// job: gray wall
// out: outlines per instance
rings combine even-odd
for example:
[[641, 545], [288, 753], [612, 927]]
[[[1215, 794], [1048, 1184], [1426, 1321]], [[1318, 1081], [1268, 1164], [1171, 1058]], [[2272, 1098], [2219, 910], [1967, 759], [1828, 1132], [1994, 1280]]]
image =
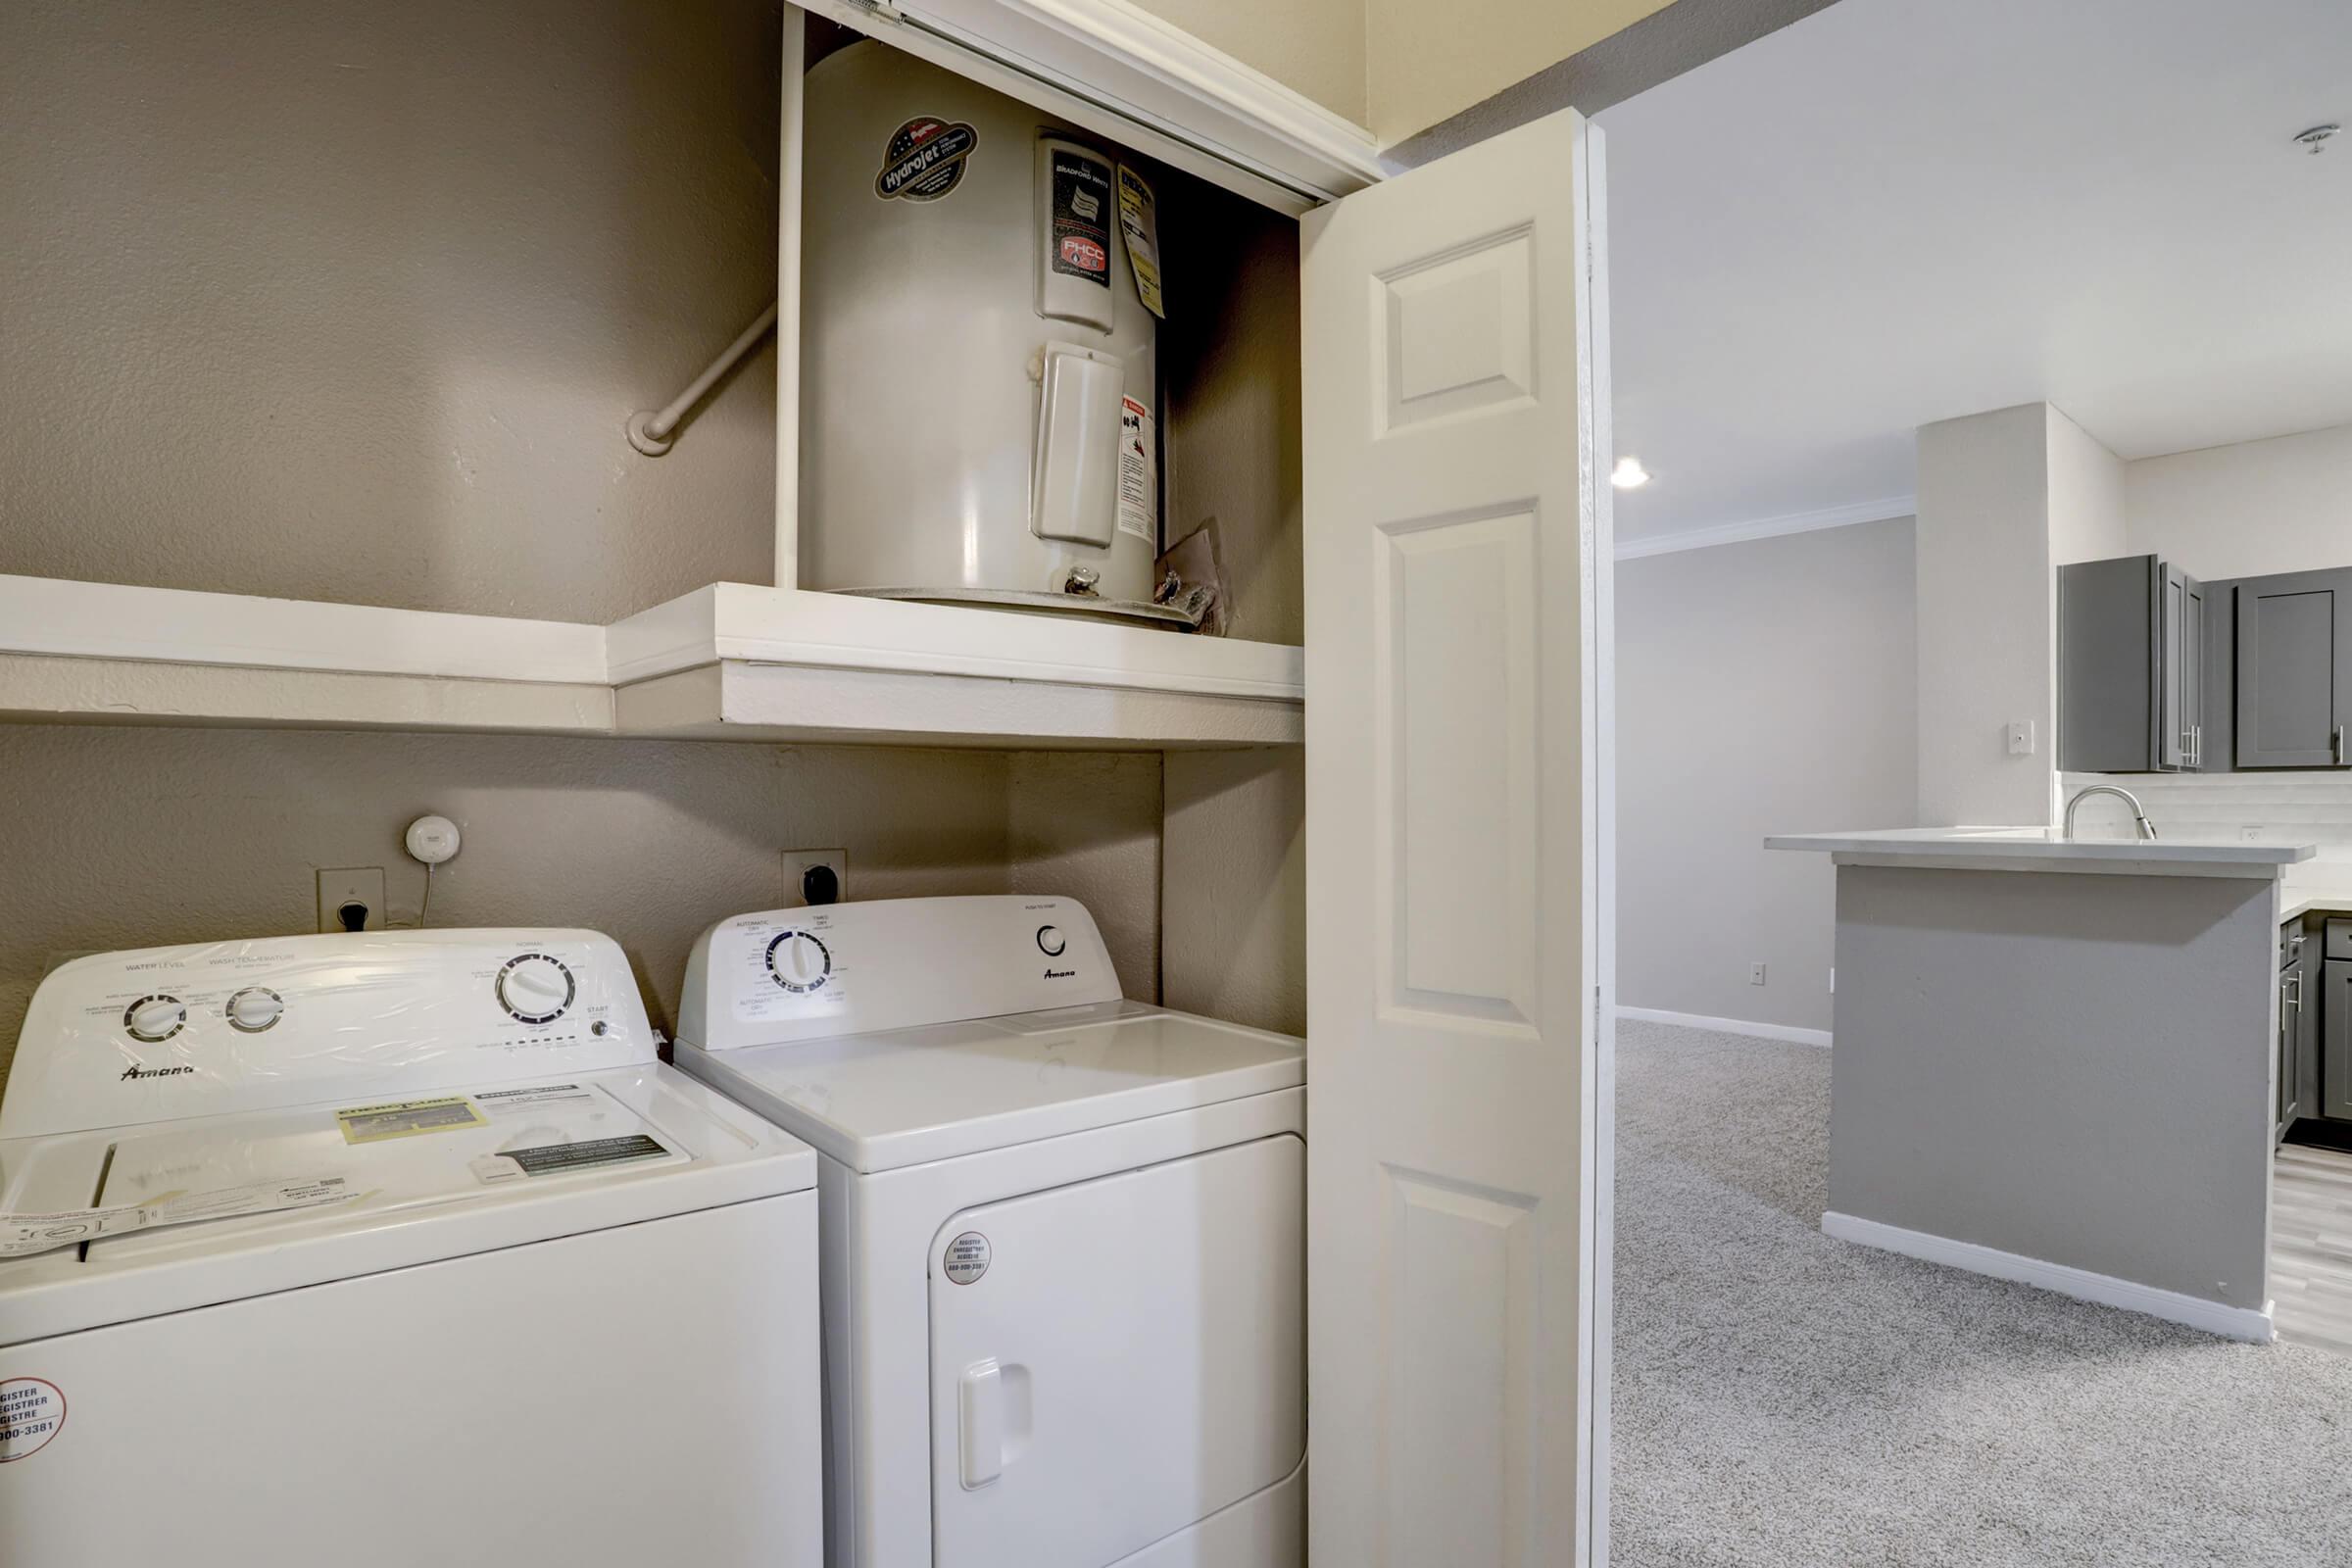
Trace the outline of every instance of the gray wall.
[[[1828, 1030], [1834, 906], [1829, 858], [1763, 851], [1766, 834], [1911, 824], [1917, 797], [1912, 521], [1900, 519], [1623, 561], [1617, 564], [1618, 1001], [1623, 1005]], [[1766, 961], [1768, 985], [1748, 985], [1747, 965]]]
[[710, 400], [671, 455], [645, 459], [621, 435], [630, 412], [665, 402], [774, 295], [779, 11], [772, 1], [477, 0], [198, 0], [164, 6], [16, 0], [0, 8], [0, 254], [8, 259], [0, 300], [0, 572], [603, 622], [714, 580], [772, 580], [774, 365], [766, 347]]
[[671, 1026], [688, 947], [710, 922], [782, 901], [784, 849], [846, 847], [852, 897], [1035, 891], [1074, 894], [1096, 911], [1128, 996], [1157, 997], [1159, 758], [538, 738], [0, 725], [0, 1071], [13, 1052], [32, 989], [48, 966], [75, 953], [314, 929], [317, 867], [383, 866], [393, 922], [415, 923], [423, 874], [399, 846], [407, 821], [430, 809], [454, 817], [466, 834], [462, 854], [432, 874], [431, 925], [569, 924], [607, 931], [626, 950], [660, 1027]]
[[1841, 971], [1830, 1140], [1830, 1210], [2245, 1308], [2262, 1307], [2267, 1276], [2277, 938], [2273, 885], [2258, 879], [2032, 873], [1848, 866], [1838, 872], [1838, 949]]

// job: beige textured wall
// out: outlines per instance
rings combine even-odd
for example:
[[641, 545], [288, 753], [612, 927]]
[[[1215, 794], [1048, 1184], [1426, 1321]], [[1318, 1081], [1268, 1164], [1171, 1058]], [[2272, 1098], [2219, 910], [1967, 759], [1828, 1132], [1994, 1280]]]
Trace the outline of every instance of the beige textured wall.
[[0, 726], [0, 1067], [13, 1052], [32, 988], [55, 959], [82, 952], [314, 929], [317, 867], [383, 866], [393, 921], [414, 923], [423, 873], [401, 850], [400, 833], [416, 814], [436, 809], [461, 823], [465, 848], [432, 877], [432, 925], [566, 924], [607, 931], [626, 950], [659, 1026], [671, 1027], [688, 947], [710, 922], [782, 902], [784, 849], [846, 847], [851, 896], [864, 898], [1020, 891], [1071, 892], [1096, 909], [1129, 996], [1155, 998], [1159, 758], [630, 741], [54, 726]]
[[1469, 5], [1429, 4], [1427, 0], [1365, 0], [1366, 123], [1383, 147], [1395, 144], [1619, 31], [1664, 7], [1668, 0], [1481, 0]]
[[1478, 0], [1471, 4], [1432, 4], [1425, 0], [1300, 0], [1272, 4], [1243, 0], [1140, 0], [1154, 15], [1373, 132], [1383, 146], [1393, 145], [1661, 10], [1670, 0]]
[[1094, 913], [1128, 997], [1152, 1001], [1159, 996], [1161, 866], [1161, 754], [1025, 753], [1010, 756], [1006, 780], [1008, 891], [1075, 896]]
[[603, 622], [713, 580], [767, 581], [772, 568], [773, 355], [765, 349], [717, 393], [667, 458], [638, 456], [620, 433], [630, 412], [666, 401], [774, 295], [777, 7], [769, 0], [650, 5], [628, 0], [190, 1], [167, 6], [15, 0], [0, 8], [0, 254], [8, 258], [0, 301], [0, 571]]
[[1298, 1035], [1306, 1032], [1304, 923], [1304, 752], [1294, 749], [1168, 754], [1165, 761], [1162, 911], [1162, 1000], [1170, 1006]]
[[1349, 121], [1362, 124], [1366, 122], [1365, 0], [1140, 0], [1142, 8]]
[[[763, 0], [507, 0], [381, 6], [208, 0], [164, 9], [31, 1], [0, 8], [0, 571], [601, 621], [713, 580], [764, 580], [772, 554], [773, 364], [764, 350], [713, 396], [670, 456], [643, 459], [619, 435], [629, 411], [666, 398], [773, 293], [776, 6]], [[1067, 891], [1095, 909], [1130, 996], [1159, 994], [1160, 758], [178, 729], [0, 727], [0, 1067], [46, 964], [70, 953], [312, 928], [315, 867], [384, 865], [396, 918], [412, 919], [419, 873], [397, 844], [407, 819], [434, 808], [461, 820], [467, 848], [434, 882], [433, 923], [580, 923], [616, 936], [666, 1027], [687, 947], [705, 923], [781, 897], [780, 849], [848, 846], [853, 897], [994, 891]], [[1287, 796], [1250, 791], [1250, 824], [1215, 835], [1215, 872], [1176, 896], [1194, 1005], [1286, 1028], [1300, 1026], [1296, 781]], [[1204, 362], [1203, 384], [1258, 386], [1245, 415], [1297, 423], [1294, 347]], [[1247, 611], [1255, 636], [1297, 637], [1297, 562], [1263, 557]], [[1236, 468], [1283, 495], [1252, 554], [1295, 527], [1296, 456], [1259, 440]], [[1287, 352], [1290, 391], [1263, 380]]]
[[1296, 644], [1303, 639], [1301, 428], [1298, 224], [1203, 182], [1168, 181], [1162, 201], [1163, 254], [1176, 304], [1159, 352], [1166, 384], [1166, 530], [1171, 541], [1215, 518], [1227, 586], [1227, 634], [1254, 640]]

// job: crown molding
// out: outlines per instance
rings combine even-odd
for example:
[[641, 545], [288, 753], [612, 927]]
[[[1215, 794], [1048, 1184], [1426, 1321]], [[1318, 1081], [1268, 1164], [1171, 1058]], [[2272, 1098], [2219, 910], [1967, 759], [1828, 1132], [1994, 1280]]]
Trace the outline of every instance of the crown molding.
[[1768, 516], [1618, 541], [1614, 552], [1617, 560], [1629, 560], [1916, 515], [1916, 496], [1904, 495], [1843, 505], [1810, 512]]

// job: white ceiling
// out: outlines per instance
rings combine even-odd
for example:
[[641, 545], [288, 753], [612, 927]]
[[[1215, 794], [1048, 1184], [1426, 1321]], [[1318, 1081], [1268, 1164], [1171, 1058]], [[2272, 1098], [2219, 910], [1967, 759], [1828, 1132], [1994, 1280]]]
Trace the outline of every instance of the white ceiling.
[[2352, 128], [2324, 156], [2305, 156], [2290, 137], [2315, 122], [2352, 122], [2352, 4], [2342, 0], [1840, 0], [1824, 11], [1605, 112], [1616, 451], [1638, 455], [1654, 480], [1616, 499], [1623, 541], [1826, 514], [1850, 517], [1908, 510], [1916, 425], [2046, 398], [2127, 459], [2352, 422]]

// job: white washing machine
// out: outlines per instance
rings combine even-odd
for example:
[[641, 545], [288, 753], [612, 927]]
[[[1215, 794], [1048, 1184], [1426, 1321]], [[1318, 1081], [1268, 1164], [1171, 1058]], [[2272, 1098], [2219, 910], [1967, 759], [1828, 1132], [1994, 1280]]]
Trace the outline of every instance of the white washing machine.
[[1010, 896], [862, 903], [743, 915], [706, 932], [690, 959], [675, 1060], [818, 1149], [827, 1365], [828, 1563], [846, 1568], [1294, 1568], [1304, 1562], [1304, 1060], [1301, 1041], [1124, 1001], [1092, 916], [1072, 899]]
[[0, 1108], [0, 1564], [236, 1566], [302, 1562], [411, 1568], [419, 1561], [614, 1566], [671, 1562], [813, 1568], [822, 1553], [814, 1157], [806, 1147], [662, 1063], [626, 960], [610, 939], [582, 930], [500, 930], [303, 936], [108, 954], [63, 964], [35, 992]]

